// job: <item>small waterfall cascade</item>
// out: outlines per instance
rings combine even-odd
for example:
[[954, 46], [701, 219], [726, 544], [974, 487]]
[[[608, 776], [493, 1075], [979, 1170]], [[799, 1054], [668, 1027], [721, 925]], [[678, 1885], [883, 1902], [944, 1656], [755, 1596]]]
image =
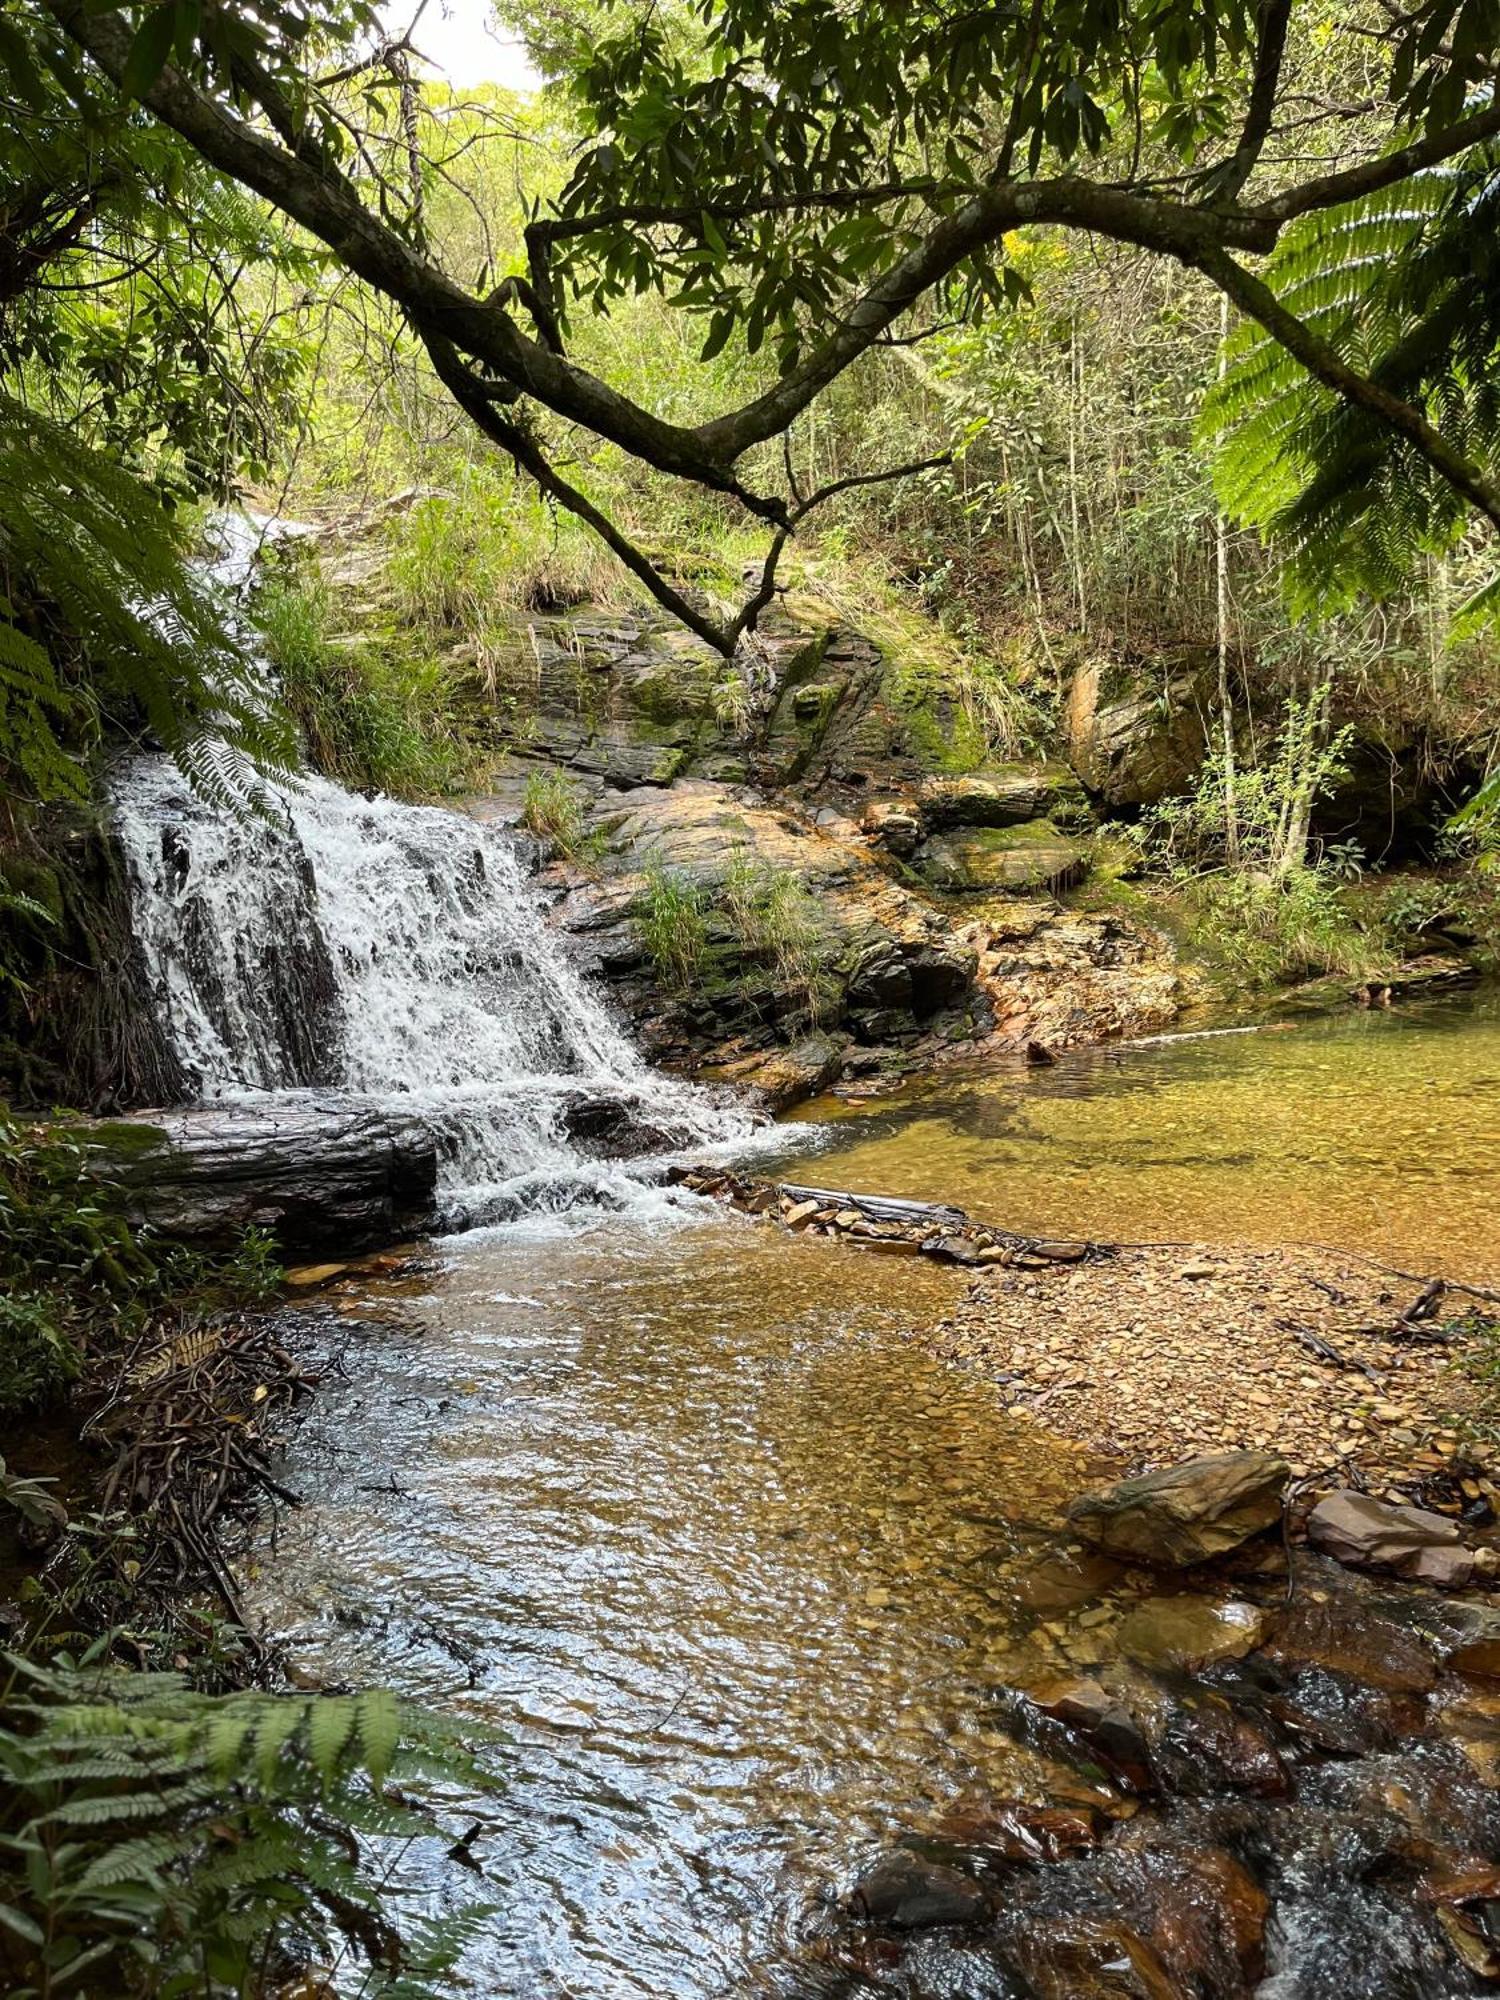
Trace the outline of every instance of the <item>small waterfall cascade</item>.
[[644, 1189], [642, 1170], [593, 1160], [569, 1132], [570, 1114], [593, 1098], [623, 1105], [657, 1153], [745, 1144], [753, 1122], [740, 1107], [650, 1070], [548, 928], [510, 836], [452, 811], [354, 795], [319, 777], [270, 787], [265, 815], [239, 818], [197, 798], [169, 758], [136, 758], [115, 781], [115, 820], [132, 884], [138, 938], [156, 1008], [202, 1101], [263, 1100], [266, 1093], [330, 1089], [415, 1115], [432, 1126], [443, 1152], [440, 1192], [449, 1223], [468, 1223], [599, 1200], [616, 1207]]

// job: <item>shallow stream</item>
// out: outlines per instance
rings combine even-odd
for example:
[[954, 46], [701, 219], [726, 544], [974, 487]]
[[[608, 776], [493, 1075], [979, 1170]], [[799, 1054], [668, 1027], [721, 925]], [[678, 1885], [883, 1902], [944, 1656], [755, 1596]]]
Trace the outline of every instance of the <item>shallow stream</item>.
[[[1060, 1510], [1091, 1474], [1077, 1452], [1002, 1411], [984, 1383], [934, 1362], [902, 1335], [961, 1295], [964, 1275], [820, 1241], [650, 1194], [623, 1214], [543, 1218], [434, 1242], [415, 1274], [350, 1282], [323, 1296], [324, 1338], [348, 1346], [290, 1453], [286, 1477], [311, 1503], [283, 1517], [263, 1547], [253, 1609], [317, 1681], [383, 1681], [501, 1728], [505, 1797], [475, 1800], [475, 1854], [491, 1883], [419, 1854], [403, 1865], [443, 1896], [499, 1903], [471, 1970], [475, 1992], [535, 2000], [715, 2000], [731, 1995], [930, 1994], [950, 2000], [1016, 1991], [953, 1945], [909, 1968], [839, 1969], [829, 1901], [865, 1860], [908, 1832], [938, 1826], [967, 1800], [1055, 1797], [1076, 1781], [1000, 1726], [1000, 1690], [1021, 1673], [1088, 1658], [1114, 1582], [1066, 1544]], [[1420, 1270], [1500, 1271], [1500, 1009], [1492, 1001], [1069, 1056], [1049, 1071], [957, 1073], [862, 1109], [816, 1107], [825, 1130], [787, 1153], [787, 1171], [822, 1184], [955, 1201], [1010, 1228], [1139, 1239], [1326, 1240]], [[1285, 1966], [1266, 1994], [1469, 1993], [1465, 1976], [1428, 1968], [1411, 1986], [1328, 1987]]]

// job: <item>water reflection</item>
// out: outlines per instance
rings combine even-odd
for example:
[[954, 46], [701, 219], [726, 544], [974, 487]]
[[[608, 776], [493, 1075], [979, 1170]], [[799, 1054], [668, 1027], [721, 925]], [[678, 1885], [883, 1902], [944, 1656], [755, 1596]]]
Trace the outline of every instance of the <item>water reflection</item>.
[[507, 1730], [507, 1800], [475, 1805], [496, 1829], [477, 1849], [504, 1879], [506, 1913], [475, 1968], [483, 1991], [509, 1995], [650, 1996], [807, 1991], [804, 1933], [817, 1922], [818, 1899], [880, 1835], [932, 1817], [969, 1789], [1044, 1796], [1054, 1777], [996, 1726], [985, 1695], [1025, 1661], [1055, 1656], [1042, 1624], [1061, 1598], [1084, 1602], [1108, 1580], [1055, 1551], [1061, 1508], [1088, 1473], [1079, 1460], [1000, 1412], [984, 1387], [928, 1361], [895, 1332], [944, 1310], [962, 1282], [952, 1273], [777, 1234], [719, 1214], [652, 1241], [622, 1222], [530, 1239], [500, 1232], [452, 1242], [423, 1288], [367, 1286], [351, 1304], [387, 1317], [356, 1322], [345, 1395], [324, 1400], [298, 1443], [292, 1474], [314, 1504], [285, 1522], [256, 1594], [259, 1610], [317, 1676], [391, 1681], [418, 1696], [479, 1714]]
[[[1037, 1666], [1107, 1658], [1114, 1572], [1082, 1558], [1061, 1533], [1062, 1506], [1091, 1476], [1077, 1454], [1002, 1412], [983, 1383], [930, 1361], [900, 1333], [942, 1314], [967, 1282], [960, 1273], [777, 1232], [709, 1208], [677, 1229], [632, 1218], [481, 1233], [440, 1244], [425, 1277], [350, 1286], [334, 1304], [350, 1337], [345, 1385], [325, 1390], [297, 1443], [288, 1477], [313, 1503], [284, 1520], [251, 1601], [318, 1680], [381, 1681], [504, 1729], [506, 1795], [473, 1801], [490, 1891], [431, 1855], [410, 1861], [440, 1893], [499, 1902], [472, 1970], [474, 1990], [512, 2000], [711, 2000], [731, 1995], [1002, 1993], [1001, 1976], [955, 1943], [936, 1941], [915, 1975], [889, 1967], [868, 1981], [821, 1958], [826, 1893], [890, 1836], [939, 1823], [965, 1800], [1066, 1798], [1079, 1780], [1019, 1745], [1002, 1725], [995, 1690]], [[839, 1107], [818, 1177], [910, 1196], [949, 1197], [1016, 1227], [1131, 1237], [1325, 1238], [1411, 1262], [1494, 1269], [1500, 1144], [1500, 1012], [1490, 1005], [1072, 1057], [1051, 1072], [947, 1078], [857, 1116]]]
[[859, 1190], [956, 1201], [987, 1219], [1021, 1230], [1132, 1240], [1323, 1241], [1410, 1266], [1473, 1276], [1500, 1275], [1500, 1001], [1487, 997], [1417, 1009], [1354, 1013], [1269, 1030], [1121, 1045], [1066, 1054], [1054, 1069], [945, 1074], [869, 1107], [822, 1102], [803, 1114], [829, 1123], [820, 1177]]

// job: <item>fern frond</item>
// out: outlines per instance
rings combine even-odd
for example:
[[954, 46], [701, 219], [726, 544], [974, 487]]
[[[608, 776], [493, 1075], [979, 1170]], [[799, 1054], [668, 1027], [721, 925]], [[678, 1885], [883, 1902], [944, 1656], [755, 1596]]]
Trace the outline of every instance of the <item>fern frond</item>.
[[[1500, 262], [1488, 250], [1500, 221], [1500, 150], [1492, 145], [1329, 213], [1304, 218], [1289, 228], [1263, 274], [1281, 301], [1349, 362], [1390, 393], [1419, 408], [1470, 461], [1495, 471], [1500, 403]], [[1385, 597], [1401, 587], [1424, 557], [1450, 550], [1467, 526], [1467, 505], [1407, 439], [1318, 383], [1256, 323], [1245, 322], [1225, 342], [1223, 375], [1206, 399], [1202, 426], [1216, 447], [1215, 485], [1227, 513], [1283, 545], [1292, 608], [1316, 613], [1342, 608], [1363, 592]], [[1483, 590], [1466, 609], [1472, 620], [1500, 609], [1500, 602]]]
[[79, 797], [86, 789], [86, 758], [109, 716], [140, 718], [212, 802], [242, 810], [254, 801], [260, 771], [285, 775], [297, 765], [294, 732], [274, 702], [209, 580], [186, 559], [177, 522], [138, 479], [52, 419], [0, 393], [0, 766], [10, 766], [39, 798]]

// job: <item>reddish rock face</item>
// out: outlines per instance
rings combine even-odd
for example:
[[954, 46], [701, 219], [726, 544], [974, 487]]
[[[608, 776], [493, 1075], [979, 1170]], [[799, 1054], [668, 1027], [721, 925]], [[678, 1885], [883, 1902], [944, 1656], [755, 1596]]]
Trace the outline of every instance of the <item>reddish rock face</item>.
[[1377, 1569], [1446, 1588], [1463, 1588], [1475, 1578], [1474, 1552], [1465, 1546], [1458, 1524], [1446, 1517], [1422, 1508], [1385, 1503], [1351, 1490], [1328, 1495], [1313, 1511], [1306, 1526], [1311, 1545], [1345, 1564]]

